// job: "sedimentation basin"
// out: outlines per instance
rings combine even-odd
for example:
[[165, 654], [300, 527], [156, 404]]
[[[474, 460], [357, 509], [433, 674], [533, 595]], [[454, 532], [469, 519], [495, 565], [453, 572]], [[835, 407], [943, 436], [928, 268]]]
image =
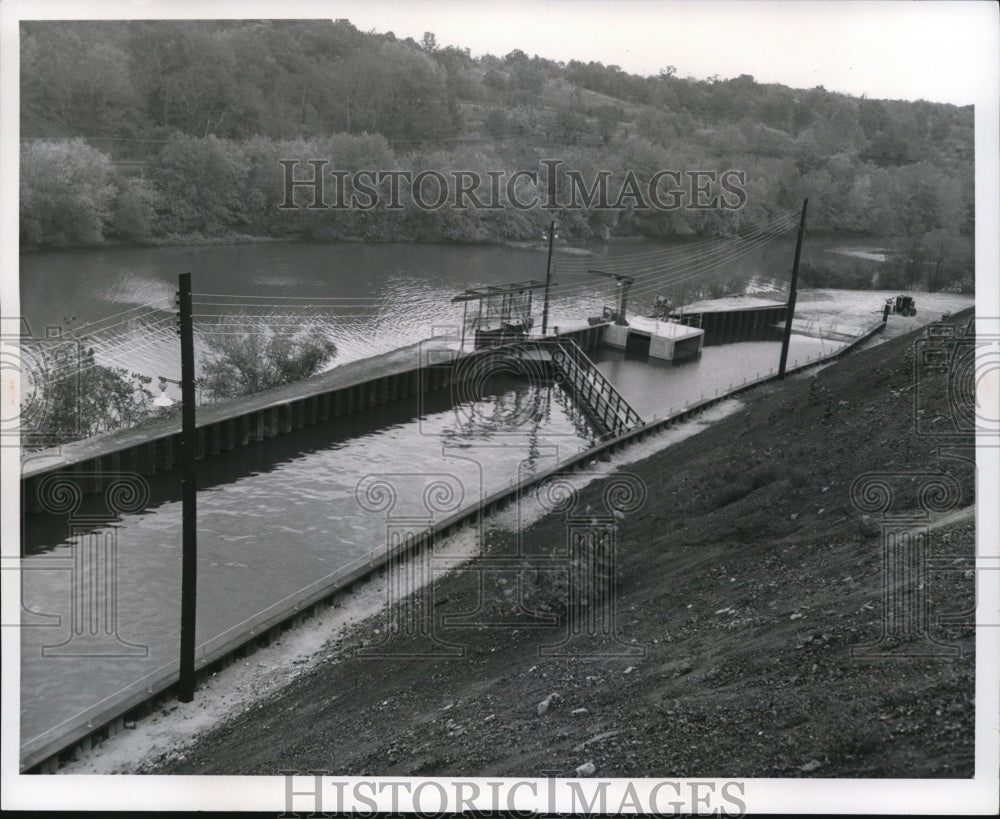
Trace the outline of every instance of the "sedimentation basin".
[[[369, 360], [354, 362], [289, 387], [216, 406], [199, 408], [198, 441], [199, 456], [203, 458], [411, 395], [448, 388], [461, 376], [460, 362], [467, 354], [458, 350], [453, 339], [439, 337]], [[198, 658], [198, 673], [201, 678], [278, 635], [385, 566], [385, 562], [429, 548], [433, 541], [478, 523], [554, 473], [585, 469], [588, 464], [685, 419], [722, 400], [777, 378], [772, 374], [750, 381], [597, 444], [549, 469], [518, 481], [427, 527], [420, 535], [374, 557], [349, 564], [256, 618], [244, 631], [216, 644]], [[114, 435], [68, 445], [57, 453], [43, 453], [25, 465], [21, 488], [26, 508], [38, 508], [37, 490], [46, 477], [57, 474], [80, 475], [89, 492], [103, 492], [106, 482], [100, 475], [127, 472], [149, 476], [172, 469], [179, 461], [179, 419], [172, 418]], [[52, 772], [60, 766], [60, 759], [122, 729], [127, 721], [142, 716], [173, 691], [177, 676], [176, 667], [164, 667], [112, 701], [102, 702], [52, 733], [21, 746], [21, 769], [33, 772]], [[803, 370], [841, 356], [884, 328], [881, 321], [849, 344], [829, 354], [788, 370]], [[562, 332], [586, 350], [601, 344], [602, 325]]]

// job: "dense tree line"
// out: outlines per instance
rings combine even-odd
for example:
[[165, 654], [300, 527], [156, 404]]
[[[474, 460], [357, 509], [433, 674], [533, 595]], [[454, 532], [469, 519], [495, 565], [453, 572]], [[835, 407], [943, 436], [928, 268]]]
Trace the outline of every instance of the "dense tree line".
[[449, 79], [459, 68], [450, 64], [445, 53], [438, 60], [411, 41], [400, 42], [390, 35], [365, 35], [345, 21], [220, 21], [216, 22], [162, 21], [87, 22], [22, 24], [22, 136], [62, 136], [162, 138], [176, 131], [199, 137], [243, 139], [259, 134], [276, 138], [299, 137], [336, 132], [379, 132], [390, 138], [433, 139], [455, 135], [459, 126], [455, 94], [460, 83]]
[[[816, 88], [805, 90], [758, 82], [746, 75], [730, 80], [683, 78], [669, 65], [656, 76], [641, 77], [595, 62], [558, 63], [518, 52], [474, 59], [460, 47], [440, 47], [429, 32], [421, 42], [360, 31], [346, 21], [125, 21], [21, 24], [21, 235], [23, 246], [87, 246], [109, 241], [144, 243], [249, 235], [286, 239], [488, 241], [532, 238], [555, 215], [566, 237], [682, 236], [738, 233], [810, 198], [810, 229], [895, 236], [929, 283], [954, 277], [970, 257], [973, 226], [973, 110], [943, 104], [860, 99]], [[568, 170], [590, 181], [606, 170], [610, 190], [619, 191], [629, 170], [643, 180], [660, 170], [737, 169], [745, 173], [746, 204], [735, 210], [660, 209], [583, 207], [562, 212], [510, 207], [503, 190], [498, 208], [414, 208], [404, 188], [400, 208], [370, 208], [280, 210], [284, 200], [282, 159], [327, 158], [337, 170], [466, 170], [487, 178], [489, 173], [540, 169], [540, 159], [561, 159], [559, 190], [566, 190]], [[295, 201], [308, 205], [308, 191], [298, 190]]]

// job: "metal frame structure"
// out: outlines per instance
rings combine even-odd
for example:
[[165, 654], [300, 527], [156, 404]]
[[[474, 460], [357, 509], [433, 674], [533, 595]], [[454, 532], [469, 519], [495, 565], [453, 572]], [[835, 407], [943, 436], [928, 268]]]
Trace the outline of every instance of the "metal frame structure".
[[452, 303], [464, 303], [462, 330], [462, 345], [464, 349], [466, 328], [470, 325], [468, 318], [468, 302], [478, 301], [477, 313], [470, 323], [474, 329], [475, 347], [508, 341], [528, 334], [534, 322], [531, 315], [533, 291], [545, 288], [545, 284], [535, 280], [471, 288], [452, 298]]

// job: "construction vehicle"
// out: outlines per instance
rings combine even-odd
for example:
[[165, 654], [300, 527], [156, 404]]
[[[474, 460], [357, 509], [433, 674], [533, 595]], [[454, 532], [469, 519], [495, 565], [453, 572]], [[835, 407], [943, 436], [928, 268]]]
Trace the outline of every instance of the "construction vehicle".
[[912, 316], [916, 315], [916, 307], [914, 298], [910, 296], [900, 295], [896, 297], [894, 303], [891, 298], [886, 302], [892, 305], [892, 313], [908, 316]]

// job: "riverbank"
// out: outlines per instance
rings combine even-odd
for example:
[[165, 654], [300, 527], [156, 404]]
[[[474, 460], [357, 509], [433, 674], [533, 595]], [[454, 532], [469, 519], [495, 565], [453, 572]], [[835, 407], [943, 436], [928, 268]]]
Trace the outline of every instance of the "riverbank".
[[[173, 234], [145, 239], [139, 242], [116, 239], [104, 239], [99, 243], [75, 246], [26, 245], [22, 242], [18, 253], [38, 253], [52, 251], [83, 250], [99, 250], [119, 248], [148, 248], [237, 245], [242, 244], [293, 244], [302, 242], [328, 244], [442, 244], [439, 236], [427, 241], [417, 236], [384, 238], [354, 237], [340, 237], [326, 241], [312, 237], [305, 239], [293, 236], [276, 236], [235, 232], [207, 236], [198, 232], [186, 234]], [[620, 244], [640, 246], [645, 243], [660, 245], [665, 243], [699, 242], [711, 237], [695, 235], [659, 236], [630, 235], [618, 236], [602, 241], [593, 237], [574, 239], [583, 242], [609, 245]], [[548, 243], [546, 239], [497, 238], [490, 240], [444, 242], [458, 246], [488, 246], [547, 251]], [[590, 249], [573, 247], [566, 238], [556, 241], [553, 251], [570, 255], [594, 255]], [[861, 258], [871, 258], [871, 251], [846, 249], [836, 252]], [[815, 238], [837, 237], [843, 233], [810, 233]], [[885, 241], [885, 236], [874, 234], [870, 237], [881, 248]], [[866, 236], [861, 234], [850, 234], [850, 241], [864, 243]], [[738, 235], [714, 237], [722, 239], [740, 239]]]
[[[969, 777], [973, 771], [973, 628], [938, 629], [934, 636], [962, 649], [957, 660], [908, 659], [906, 641], [885, 646], [898, 660], [852, 660], [849, 649], [877, 640], [881, 629], [881, 551], [878, 517], [863, 515], [851, 502], [850, 485], [868, 471], [947, 471], [962, 489], [956, 507], [932, 522], [931, 550], [960, 562], [975, 552], [973, 468], [937, 455], [933, 441], [913, 436], [913, 334], [869, 348], [815, 375], [762, 387], [746, 406], [699, 434], [627, 467], [647, 486], [647, 501], [618, 527], [617, 639], [633, 656], [605, 657], [610, 640], [589, 642], [575, 658], [544, 658], [539, 648], [557, 641], [560, 630], [488, 625], [439, 631], [443, 639], [466, 646], [465, 659], [357, 659], [355, 648], [378, 641], [386, 625], [381, 614], [327, 633], [330, 639], [298, 673], [293, 663], [254, 654], [245, 669], [262, 662], [277, 684], [256, 701], [219, 679], [231, 702], [222, 724], [189, 743], [133, 754], [114, 769], [119, 772], [261, 774], [308, 768], [355, 775], [538, 775], [555, 770], [566, 776], [588, 760], [605, 776], [894, 777]], [[483, 612], [517, 622], [516, 585], [532, 607], [560, 613], [560, 602], [536, 580], [545, 574], [530, 568], [504, 573], [477, 561], [444, 579], [435, 592], [436, 613]], [[972, 572], [934, 572], [932, 616], [969, 610], [974, 594]], [[565, 520], [551, 514], [523, 529], [525, 553], [544, 552], [566, 541]], [[487, 533], [488, 560], [505, 555], [516, 543], [514, 521], [496, 521]], [[116, 737], [65, 772], [106, 771]], [[925, 411], [943, 414], [949, 410], [945, 389], [928, 391]], [[600, 507], [602, 486], [599, 481], [581, 490], [579, 504]], [[207, 692], [199, 692], [195, 702], [172, 713], [198, 714]]]
[[[328, 244], [439, 244], [443, 241], [439, 238], [424, 242], [418, 237], [404, 237], [374, 240], [362, 237], [343, 237], [326, 241], [314, 238], [304, 239], [291, 236], [276, 237], [267, 235], [234, 233], [211, 236], [194, 233], [149, 238], [141, 242], [134, 242], [106, 239], [96, 244], [76, 246], [51, 246], [21, 245], [19, 253], [37, 253], [49, 251], [88, 250], [100, 250], [120, 248], [147, 248], [236, 245], [245, 244], [291, 244], [302, 242]], [[498, 238], [492, 241], [446, 242], [460, 246], [487, 246], [548, 251], [547, 241], [535, 241]], [[553, 247], [555, 252], [577, 255], [592, 255], [592, 251], [572, 247], [564, 242]], [[636, 244], [655, 240], [640, 236], [630, 237], [616, 237], [614, 242]]]

